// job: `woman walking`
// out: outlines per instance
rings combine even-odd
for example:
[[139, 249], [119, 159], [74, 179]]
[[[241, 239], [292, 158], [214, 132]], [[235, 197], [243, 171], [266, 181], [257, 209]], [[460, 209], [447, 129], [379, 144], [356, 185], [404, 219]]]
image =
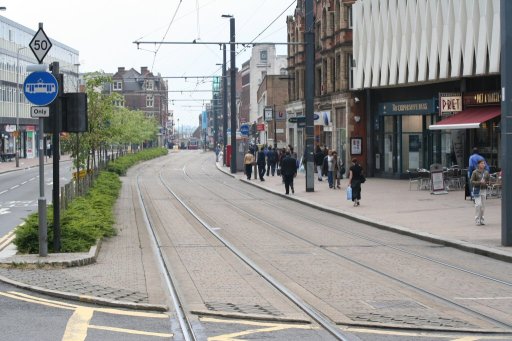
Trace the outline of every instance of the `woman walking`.
[[475, 205], [475, 222], [477, 226], [481, 225], [485, 225], [484, 219], [484, 215], [487, 190], [487, 185], [489, 182], [490, 177], [489, 173], [486, 169], [486, 165], [485, 160], [482, 159], [478, 161], [477, 168], [472, 172], [471, 179], [471, 183], [473, 190], [473, 194]]
[[363, 169], [359, 164], [357, 159], [353, 157], [352, 162], [353, 165], [350, 167], [349, 174], [349, 181], [348, 186], [352, 187], [352, 201], [354, 202], [354, 206], [359, 206], [361, 198], [361, 186], [363, 175]]

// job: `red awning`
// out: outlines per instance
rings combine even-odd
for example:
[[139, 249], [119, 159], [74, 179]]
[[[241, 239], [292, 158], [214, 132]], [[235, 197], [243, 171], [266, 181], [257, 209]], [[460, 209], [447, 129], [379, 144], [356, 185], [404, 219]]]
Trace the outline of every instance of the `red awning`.
[[474, 107], [466, 109], [435, 124], [429, 126], [429, 130], [454, 129], [464, 129], [479, 128], [481, 123], [493, 119], [501, 114], [501, 110], [500, 106], [487, 106], [483, 107]]

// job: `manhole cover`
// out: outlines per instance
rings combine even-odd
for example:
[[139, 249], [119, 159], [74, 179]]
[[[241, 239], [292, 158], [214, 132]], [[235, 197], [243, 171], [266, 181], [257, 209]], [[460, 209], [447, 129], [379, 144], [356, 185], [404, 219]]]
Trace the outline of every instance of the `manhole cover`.
[[363, 314], [352, 314], [347, 316], [354, 321], [359, 321], [377, 323], [397, 325], [404, 325], [418, 327], [433, 327], [456, 328], [477, 328], [477, 327], [467, 322], [455, 319], [436, 316], [428, 316], [398, 315], [371, 313], [365, 313]]

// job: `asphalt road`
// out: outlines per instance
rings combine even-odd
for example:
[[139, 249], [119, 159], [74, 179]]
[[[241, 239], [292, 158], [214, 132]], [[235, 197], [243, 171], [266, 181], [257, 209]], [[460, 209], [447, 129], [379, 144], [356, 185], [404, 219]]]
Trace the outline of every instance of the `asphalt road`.
[[[33, 167], [16, 171], [0, 174], [0, 237], [2, 237], [18, 225], [31, 213], [37, 211], [39, 194], [39, 167]], [[53, 170], [52, 165], [45, 165], [45, 196], [48, 204], [52, 203]], [[62, 186], [66, 184], [70, 181], [72, 172], [72, 164], [70, 161], [60, 162], [60, 185]]]

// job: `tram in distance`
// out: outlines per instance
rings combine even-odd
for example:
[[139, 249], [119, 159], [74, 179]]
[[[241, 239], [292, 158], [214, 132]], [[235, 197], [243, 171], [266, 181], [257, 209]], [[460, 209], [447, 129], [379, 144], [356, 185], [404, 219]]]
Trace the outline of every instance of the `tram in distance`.
[[199, 147], [199, 140], [196, 138], [190, 138], [188, 144], [188, 148], [189, 150], [198, 149]]

